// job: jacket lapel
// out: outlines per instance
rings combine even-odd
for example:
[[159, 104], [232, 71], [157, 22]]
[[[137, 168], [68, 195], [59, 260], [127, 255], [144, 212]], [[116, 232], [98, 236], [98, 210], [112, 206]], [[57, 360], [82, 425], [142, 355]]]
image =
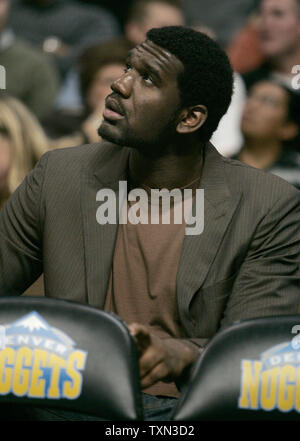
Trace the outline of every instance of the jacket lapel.
[[[100, 308], [103, 308], [105, 300], [111, 268], [117, 234], [119, 214], [118, 210], [119, 202], [119, 182], [127, 179], [128, 157], [128, 149], [125, 148], [121, 150], [117, 147], [110, 148], [105, 151], [105, 146], [99, 145], [99, 151], [92, 164], [83, 174], [81, 190], [82, 217], [83, 221], [84, 245], [87, 300], [90, 305]], [[99, 190], [108, 189], [112, 190], [116, 197], [116, 222], [100, 225], [97, 221], [96, 216], [97, 210], [101, 204], [96, 200], [96, 196]], [[125, 197], [125, 194], [120, 197]]]
[[240, 191], [232, 192], [229, 188], [225, 174], [225, 169], [222, 157], [218, 153], [212, 145], [208, 144], [205, 151], [204, 165], [199, 188], [204, 189], [204, 230], [200, 235], [192, 236], [185, 236], [177, 275], [177, 291], [178, 307], [182, 322], [187, 324], [190, 322], [189, 311], [189, 306], [194, 294], [203, 284], [210, 268], [213, 262], [229, 223], [238, 205], [241, 195]]
[[[91, 164], [82, 174], [81, 199], [83, 226], [87, 297], [90, 305], [100, 308], [104, 306], [113, 257], [118, 227], [119, 213], [116, 209], [116, 223], [99, 224], [96, 219], [96, 212], [100, 204], [96, 199], [97, 192], [102, 189], [112, 189], [116, 196], [116, 208], [127, 195], [119, 195], [119, 182], [128, 179], [128, 167], [129, 149], [125, 148], [110, 147], [106, 150], [105, 145], [99, 145], [99, 151]], [[204, 230], [201, 235], [191, 236], [185, 236], [177, 275], [177, 292], [178, 306], [181, 318], [186, 324], [189, 319], [189, 305], [196, 291], [203, 285], [209, 269], [219, 248], [222, 239], [241, 197], [241, 193], [231, 191], [227, 183], [223, 161], [213, 146], [208, 145], [205, 152], [205, 160], [199, 188], [204, 189]]]

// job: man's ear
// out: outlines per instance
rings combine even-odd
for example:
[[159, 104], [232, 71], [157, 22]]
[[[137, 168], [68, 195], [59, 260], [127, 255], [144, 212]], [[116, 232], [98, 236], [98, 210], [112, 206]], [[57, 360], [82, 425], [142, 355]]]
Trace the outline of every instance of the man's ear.
[[197, 131], [205, 122], [208, 116], [208, 111], [205, 105], [197, 105], [183, 109], [179, 118], [179, 121], [176, 128], [177, 132], [183, 134], [191, 133]]

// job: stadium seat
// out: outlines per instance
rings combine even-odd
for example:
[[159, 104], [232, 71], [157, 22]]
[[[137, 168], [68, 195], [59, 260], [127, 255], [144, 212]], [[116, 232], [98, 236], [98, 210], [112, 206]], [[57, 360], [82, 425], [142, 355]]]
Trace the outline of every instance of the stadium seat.
[[23, 408], [57, 409], [97, 416], [106, 420], [143, 420], [142, 405], [139, 381], [138, 364], [135, 344], [125, 324], [114, 314], [101, 311], [92, 307], [73, 302], [39, 297], [1, 297], [0, 302], [0, 420], [5, 419], [5, 409], [9, 409], [10, 419], [13, 408], [19, 416], [18, 409]]
[[237, 323], [217, 334], [210, 342], [202, 355], [196, 362], [189, 385], [183, 393], [171, 418], [175, 421], [273, 420], [300, 420], [300, 333], [300, 315], [261, 318]]

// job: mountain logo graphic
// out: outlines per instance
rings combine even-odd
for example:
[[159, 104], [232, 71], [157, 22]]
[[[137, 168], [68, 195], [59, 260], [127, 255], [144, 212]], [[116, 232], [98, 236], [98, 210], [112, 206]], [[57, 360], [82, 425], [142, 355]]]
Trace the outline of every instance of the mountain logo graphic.
[[26, 396], [31, 398], [72, 399], [78, 398], [81, 394], [83, 382], [82, 371], [84, 371], [87, 357], [87, 352], [76, 348], [76, 342], [61, 330], [51, 326], [38, 312], [33, 311], [13, 322], [0, 326], [0, 395], [12, 394], [21, 397]]
[[[36, 311], [30, 313], [10, 324], [4, 326], [5, 330], [6, 344], [14, 346], [25, 343], [34, 345], [35, 347], [46, 344], [50, 345], [50, 340], [52, 343], [52, 347], [55, 343], [57, 349], [58, 349], [62, 352], [64, 346], [64, 353], [72, 350], [76, 343], [68, 336], [60, 330], [50, 326]], [[3, 347], [3, 338], [0, 342], [0, 348]]]
[[43, 329], [47, 329], [50, 327], [49, 326], [42, 318], [37, 312], [32, 312], [23, 318], [13, 323], [11, 326], [24, 326], [22, 327], [27, 328], [32, 332], [35, 328], [36, 330]]

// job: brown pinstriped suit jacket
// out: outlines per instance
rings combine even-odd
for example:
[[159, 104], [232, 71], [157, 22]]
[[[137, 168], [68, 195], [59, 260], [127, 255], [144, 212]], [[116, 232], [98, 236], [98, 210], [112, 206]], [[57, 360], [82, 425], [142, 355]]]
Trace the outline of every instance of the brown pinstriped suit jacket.
[[[205, 159], [200, 188], [204, 189], [205, 201], [204, 232], [198, 236], [185, 236], [177, 277], [177, 297], [179, 313], [188, 338], [197, 338], [199, 345], [203, 344], [219, 330], [235, 321], [261, 316], [297, 313], [300, 300], [300, 192], [279, 178], [220, 156], [212, 145], [208, 144], [205, 150]], [[13, 195], [0, 213], [0, 294], [5, 295], [22, 293], [43, 271], [46, 296], [83, 302], [101, 308], [105, 299], [116, 237], [117, 225], [99, 225], [96, 221], [96, 211], [99, 205], [95, 194], [102, 188], [110, 188], [117, 191], [120, 180], [126, 180], [130, 150], [105, 142], [96, 144], [52, 151], [44, 155], [36, 167]]]

